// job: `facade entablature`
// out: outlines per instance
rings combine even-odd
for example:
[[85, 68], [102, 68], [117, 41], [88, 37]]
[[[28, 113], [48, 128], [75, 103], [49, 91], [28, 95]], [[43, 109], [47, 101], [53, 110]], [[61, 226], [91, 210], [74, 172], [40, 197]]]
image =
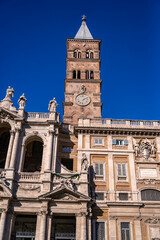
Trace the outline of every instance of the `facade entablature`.
[[126, 129], [124, 128], [129, 129], [127, 128], [132, 129], [160, 129], [160, 122], [158, 121], [154, 121], [136, 120], [131, 120], [125, 119], [127, 120], [111, 119], [79, 119], [78, 126], [81, 127], [97, 127], [104, 128], [108, 127], [112, 128], [113, 127], [115, 128]]

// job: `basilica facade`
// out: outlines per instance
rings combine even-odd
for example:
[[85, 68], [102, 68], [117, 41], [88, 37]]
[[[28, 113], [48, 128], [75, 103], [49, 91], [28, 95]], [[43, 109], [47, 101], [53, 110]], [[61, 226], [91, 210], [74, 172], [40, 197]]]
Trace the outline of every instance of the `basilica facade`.
[[114, 240], [160, 240], [160, 121], [101, 119], [101, 88], [100, 69], [101, 61], [100, 57], [101, 41], [93, 38], [87, 26], [85, 17], [82, 17], [82, 24], [75, 37], [66, 41], [67, 51], [65, 87], [65, 99], [63, 103], [64, 114], [62, 122], [57, 111], [57, 103], [55, 97], [49, 102], [48, 113], [25, 112], [26, 97], [22, 94], [18, 100], [19, 108], [14, 108], [12, 100], [14, 89], [8, 86], [4, 99], [0, 101], [0, 240]]

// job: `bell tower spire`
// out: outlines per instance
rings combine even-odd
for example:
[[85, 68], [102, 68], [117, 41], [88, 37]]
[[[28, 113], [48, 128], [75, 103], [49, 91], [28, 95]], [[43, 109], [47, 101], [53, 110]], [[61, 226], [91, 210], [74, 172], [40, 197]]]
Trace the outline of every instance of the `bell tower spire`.
[[65, 100], [63, 104], [64, 115], [63, 118], [64, 123], [68, 123], [77, 124], [79, 118], [92, 118], [97, 119], [101, 118], [101, 110], [102, 106], [101, 99], [101, 84], [102, 80], [100, 78], [100, 62], [101, 64], [100, 56], [100, 52], [101, 40], [93, 39], [93, 38], [86, 24], [86, 17], [84, 14], [82, 17], [82, 23], [74, 39], [67, 39], [67, 51], [66, 68], [65, 91]]
[[86, 21], [86, 17], [84, 14], [82, 17], [82, 22], [81, 26], [78, 31], [75, 37], [75, 39], [93, 39], [93, 38], [87, 26]]

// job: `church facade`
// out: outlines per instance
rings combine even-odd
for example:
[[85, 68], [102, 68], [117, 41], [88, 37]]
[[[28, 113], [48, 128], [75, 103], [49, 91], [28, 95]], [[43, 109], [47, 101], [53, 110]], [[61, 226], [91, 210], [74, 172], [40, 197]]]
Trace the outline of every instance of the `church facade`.
[[14, 91], [12, 87], [8, 87], [5, 98], [0, 102], [0, 240], [114, 240], [160, 240], [160, 121], [102, 119], [101, 114], [102, 103], [101, 102], [100, 55], [101, 41], [93, 38], [87, 26], [85, 17], [83, 17], [81, 26], [74, 39], [67, 39], [67, 53], [65, 87], [65, 99], [63, 103], [64, 114], [62, 123], [58, 112], [55, 98], [49, 102], [48, 113], [25, 112], [26, 97], [22, 94], [18, 101], [19, 107], [17, 110], [13, 105], [12, 99]]

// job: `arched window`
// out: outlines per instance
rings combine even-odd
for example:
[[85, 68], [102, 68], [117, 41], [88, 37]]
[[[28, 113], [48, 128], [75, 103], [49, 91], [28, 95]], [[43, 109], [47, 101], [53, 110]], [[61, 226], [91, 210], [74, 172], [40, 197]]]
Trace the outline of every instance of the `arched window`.
[[77, 58], [77, 52], [75, 50], [74, 54], [74, 58]]
[[23, 171], [26, 172], [31, 172], [40, 171], [41, 169], [42, 160], [43, 148], [43, 143], [41, 141], [35, 140], [36, 141], [32, 141], [27, 144], [26, 149], [25, 157], [24, 162], [24, 166]]
[[89, 58], [89, 52], [86, 52], [86, 58]]
[[81, 58], [81, 52], [78, 52], [78, 58]]
[[90, 73], [90, 79], [94, 79], [94, 74], [92, 70]]
[[93, 59], [93, 54], [92, 50], [87, 50], [86, 53], [86, 58], [90, 58]]
[[141, 200], [148, 201], [160, 201], [160, 191], [152, 189], [145, 189], [147, 190], [142, 190], [141, 193]]
[[76, 79], [76, 70], [74, 70], [73, 73], [73, 79]]
[[90, 71], [86, 70], [85, 75], [86, 75], [86, 79], [89, 79], [89, 72]]
[[75, 50], [73, 56], [74, 54], [74, 58], [81, 58], [81, 53], [79, 49], [77, 49]]
[[81, 74], [80, 70], [78, 70], [77, 75], [77, 79], [80, 79], [81, 78]]
[[10, 138], [10, 132], [9, 130], [11, 129], [5, 128], [1, 128], [0, 131], [0, 168], [4, 169], [3, 168], [5, 167], [5, 163], [7, 155], [9, 142]]

